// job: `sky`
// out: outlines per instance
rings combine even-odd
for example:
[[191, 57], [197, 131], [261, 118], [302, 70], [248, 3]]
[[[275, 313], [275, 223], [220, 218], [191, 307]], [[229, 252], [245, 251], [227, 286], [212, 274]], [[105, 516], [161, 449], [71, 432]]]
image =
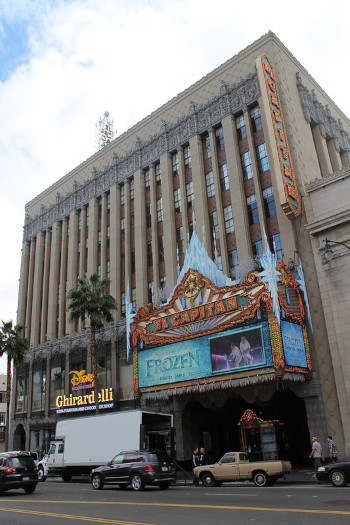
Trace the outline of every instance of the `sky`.
[[[246, 3], [232, 0], [75, 0], [0, 0], [0, 224], [1, 242], [0, 273], [0, 321], [16, 320], [17, 301], [25, 204], [96, 152], [95, 124], [107, 109], [119, 135], [270, 30], [274, 32], [347, 116], [350, 116], [349, 27], [350, 4], [341, 0], [313, 0], [274, 4], [253, 0]], [[5, 371], [5, 361], [0, 359], [0, 374]]]

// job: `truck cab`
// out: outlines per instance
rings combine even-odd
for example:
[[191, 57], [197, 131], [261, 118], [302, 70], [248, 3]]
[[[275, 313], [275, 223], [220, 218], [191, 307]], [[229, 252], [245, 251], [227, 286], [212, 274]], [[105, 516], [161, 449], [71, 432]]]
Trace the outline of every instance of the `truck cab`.
[[38, 475], [39, 481], [44, 481], [51, 471], [57, 473], [60, 468], [64, 469], [63, 468], [64, 444], [63, 440], [58, 440], [50, 442], [50, 447], [48, 453], [44, 457], [38, 464]]

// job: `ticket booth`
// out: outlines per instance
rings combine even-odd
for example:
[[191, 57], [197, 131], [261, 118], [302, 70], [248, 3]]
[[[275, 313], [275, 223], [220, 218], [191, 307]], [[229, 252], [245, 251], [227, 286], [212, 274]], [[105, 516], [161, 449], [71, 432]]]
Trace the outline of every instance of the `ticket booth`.
[[247, 409], [242, 416], [238, 424], [241, 431], [241, 438], [243, 450], [247, 452], [248, 456], [251, 461], [265, 461], [278, 459], [277, 428], [282, 424], [277, 420], [266, 421], [259, 417], [252, 410]]

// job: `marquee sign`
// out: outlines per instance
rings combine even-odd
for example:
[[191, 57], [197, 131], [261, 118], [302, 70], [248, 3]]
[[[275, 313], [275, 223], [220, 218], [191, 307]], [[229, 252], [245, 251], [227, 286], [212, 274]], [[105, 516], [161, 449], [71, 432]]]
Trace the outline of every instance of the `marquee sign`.
[[252, 371], [254, 380], [267, 374], [283, 376], [285, 372], [306, 373], [312, 369], [306, 331], [303, 320], [304, 312], [300, 292], [286, 265], [281, 261], [276, 265], [280, 275], [278, 295], [284, 322], [282, 330], [273, 313], [271, 297], [265, 284], [256, 272], [249, 272], [245, 283], [221, 287], [214, 286], [211, 280], [190, 268], [186, 273], [167, 304], [154, 311], [147, 307], [139, 308], [132, 327], [134, 382], [135, 394], [184, 386], [213, 383], [220, 385], [225, 380], [240, 377], [250, 378]]
[[[94, 410], [96, 408], [95, 393], [93, 390], [90, 394], [80, 395], [57, 395], [55, 403], [57, 414], [71, 412], [77, 412]], [[99, 409], [113, 408], [115, 405], [114, 401], [113, 388], [103, 388], [98, 394]]]
[[267, 125], [271, 139], [271, 149], [280, 203], [284, 212], [288, 218], [300, 216], [301, 206], [289, 147], [286, 130], [283, 118], [281, 103], [278, 92], [274, 70], [269, 60], [266, 55], [262, 55], [257, 59], [256, 64], [261, 90]]

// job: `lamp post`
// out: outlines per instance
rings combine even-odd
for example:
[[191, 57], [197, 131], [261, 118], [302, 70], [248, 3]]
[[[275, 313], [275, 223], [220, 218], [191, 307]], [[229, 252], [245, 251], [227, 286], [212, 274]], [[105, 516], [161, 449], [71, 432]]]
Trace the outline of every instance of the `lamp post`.
[[325, 252], [324, 254], [327, 261], [331, 261], [333, 257], [333, 252], [331, 248], [330, 244], [336, 244], [344, 246], [348, 249], [350, 250], [350, 246], [342, 242], [341, 242], [330, 240], [326, 238], [325, 240], [324, 238], [325, 246]]

